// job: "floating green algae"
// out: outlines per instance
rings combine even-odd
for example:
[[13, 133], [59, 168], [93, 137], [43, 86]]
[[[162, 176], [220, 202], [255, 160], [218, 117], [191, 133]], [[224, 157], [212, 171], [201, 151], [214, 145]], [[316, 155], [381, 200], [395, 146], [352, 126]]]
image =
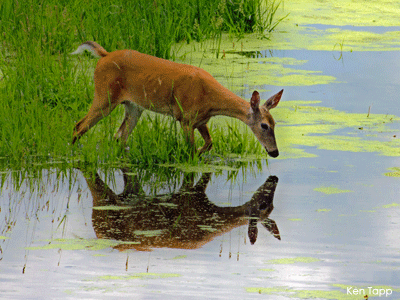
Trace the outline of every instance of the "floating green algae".
[[114, 211], [130, 209], [133, 207], [125, 206], [108, 205], [106, 206], [96, 206], [91, 209], [96, 210], [110, 210]]
[[383, 205], [382, 208], [388, 208], [395, 207], [399, 207], [400, 205], [399, 203], [390, 203], [392, 204]]
[[252, 293], [266, 294], [270, 295], [274, 294], [287, 293], [291, 291], [289, 288], [283, 287], [272, 287], [268, 288], [254, 287], [249, 287], [245, 289], [247, 292]]
[[[180, 57], [177, 61], [201, 67], [210, 73], [219, 81], [231, 90], [237, 91], [241, 90], [246, 86], [262, 86], [266, 84], [280, 86], [305, 86], [321, 84], [327, 84], [336, 82], [336, 78], [332, 76], [324, 74], [320, 71], [307, 70], [299, 68], [308, 62], [307, 60], [300, 60], [293, 58], [283, 58], [264, 55], [260, 53], [271, 46], [269, 43], [259, 39], [256, 35], [246, 35], [239, 43], [226, 35], [222, 39], [219, 51], [215, 48], [212, 41], [201, 43], [203, 44], [194, 43], [186, 44], [179, 46]], [[220, 59], [215, 59], [217, 55]]]
[[334, 291], [308, 290], [296, 290], [288, 288], [282, 287], [262, 288], [255, 287], [247, 288], [246, 287], [246, 291], [250, 293], [255, 293], [273, 295], [284, 295], [291, 298], [309, 299], [313, 298], [322, 299], [360, 299], [359, 296], [350, 296], [345, 293], [346, 292]]
[[187, 255], [180, 255], [178, 256], [174, 256], [176, 257], [172, 258], [172, 260], [176, 260], [185, 259], [187, 258]]
[[147, 279], [161, 279], [178, 277], [182, 276], [180, 274], [170, 273], [134, 273], [136, 274], [117, 276], [119, 275], [110, 275], [98, 276], [90, 280], [91, 281], [105, 281], [126, 280]]
[[315, 211], [320, 212], [327, 212], [331, 211], [331, 209], [327, 209], [323, 208], [325, 209], [318, 209]]
[[[358, 28], [353, 30], [343, 26], [400, 26], [400, 22], [398, 17], [400, 9], [397, 3], [392, 1], [375, 1], [371, 6], [362, 0], [326, 1], [320, 2], [299, 0], [286, 3], [277, 12], [283, 15], [289, 14], [287, 18], [283, 20], [272, 34], [266, 39], [257, 34], [244, 35], [239, 41], [228, 34], [223, 34], [221, 40], [208, 41], [203, 43], [178, 44], [175, 50], [181, 61], [202, 67], [234, 90], [242, 89], [244, 85], [258, 85], [299, 86], [319, 84], [328, 84], [336, 81], [335, 77], [315, 71], [303, 70], [297, 68], [308, 61], [287, 57], [283, 58], [273, 57], [273, 50], [297, 50], [301, 49], [337, 52], [339, 57], [342, 52], [355, 51], [387, 51], [400, 50], [400, 31], [390, 30], [378, 33]], [[271, 50], [269, 56], [261, 54], [266, 50]]]
[[400, 7], [398, 1], [388, 0], [373, 1], [355, 0], [326, 0], [322, 1], [302, 0], [291, 0], [284, 3], [280, 12], [282, 15], [290, 13], [285, 21], [292, 22], [298, 24], [320, 24], [342, 26], [348, 25], [357, 26], [400, 26], [400, 20], [398, 16], [400, 15]]
[[385, 176], [392, 177], [400, 177], [400, 168], [398, 167], [394, 167], [387, 169], [391, 171], [391, 172], [384, 173]]
[[[382, 155], [389, 156], [400, 156], [400, 139], [394, 138], [390, 124], [398, 123], [400, 118], [394, 115], [372, 114], [349, 113], [326, 107], [317, 106], [315, 101], [311, 102], [303, 101], [282, 101], [278, 107], [274, 110], [274, 117], [277, 122], [276, 133], [279, 149], [282, 154], [279, 158], [313, 157], [315, 155], [307, 153], [304, 149], [296, 148], [300, 146], [315, 147], [319, 149], [355, 152], [376, 152]], [[335, 133], [340, 131], [340, 135]]]
[[163, 231], [163, 230], [137, 230], [133, 232], [135, 235], [149, 237], [153, 237], [157, 236], [162, 235]]
[[213, 226], [207, 225], [197, 225], [200, 229], [206, 231], [213, 232], [217, 231], [217, 229], [212, 227]]
[[266, 263], [277, 264], [285, 264], [304, 263], [310, 263], [320, 261], [318, 258], [308, 257], [297, 257], [293, 258], [290, 258], [274, 259], [266, 261]]
[[74, 250], [91, 250], [95, 251], [117, 246], [121, 244], [138, 244], [135, 242], [126, 242], [116, 241], [104, 239], [56, 239], [52, 240], [44, 240], [49, 243], [43, 246], [39, 246], [27, 247], [24, 249], [31, 250], [47, 250], [51, 249]]
[[314, 192], [315, 191], [330, 195], [331, 194], [345, 193], [354, 192], [351, 190], [343, 190], [336, 187], [331, 186], [329, 187], [324, 187], [314, 188]]
[[[377, 33], [363, 28], [363, 26], [378, 27], [400, 26], [400, 22], [398, 17], [400, 10], [397, 2], [388, 0], [382, 1], [374, 1], [366, 2], [362, 0], [346, 0], [336, 1], [330, 0], [317, 2], [308, 0], [298, 0], [285, 3], [279, 13], [283, 15], [288, 14], [288, 17], [281, 22], [275, 33], [270, 36], [270, 47], [263, 49], [290, 50], [300, 49], [330, 51], [387, 51], [400, 50], [400, 31], [394, 31], [390, 30]], [[354, 30], [349, 29], [348, 26], [353, 26]]]
[[400, 50], [400, 44], [399, 39], [400, 35], [400, 31], [389, 31], [382, 33], [377, 33], [368, 31], [352, 30], [340, 28], [330, 28], [322, 29], [311, 26], [300, 26], [298, 27], [293, 24], [286, 24], [280, 27], [280, 32], [271, 36], [271, 45], [267, 46], [267, 49], [282, 50], [304, 50], [321, 51], [338, 52], [373, 51], [396, 51]]

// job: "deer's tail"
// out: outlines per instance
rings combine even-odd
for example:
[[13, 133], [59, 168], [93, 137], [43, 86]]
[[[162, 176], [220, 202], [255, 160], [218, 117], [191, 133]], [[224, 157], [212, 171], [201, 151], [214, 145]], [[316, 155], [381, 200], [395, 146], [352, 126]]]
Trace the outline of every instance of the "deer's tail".
[[86, 50], [93, 54], [95, 56], [100, 57], [104, 57], [109, 54], [104, 48], [97, 43], [92, 41], [87, 41], [78, 46], [77, 50], [71, 53], [70, 54], [74, 55], [83, 53]]

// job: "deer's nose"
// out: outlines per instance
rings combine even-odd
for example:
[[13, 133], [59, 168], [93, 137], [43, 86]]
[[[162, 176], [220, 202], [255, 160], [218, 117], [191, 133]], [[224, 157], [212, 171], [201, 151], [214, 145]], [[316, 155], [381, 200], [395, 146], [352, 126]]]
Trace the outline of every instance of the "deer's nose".
[[275, 151], [268, 152], [268, 155], [274, 158], [279, 156], [279, 150], [273, 150]]

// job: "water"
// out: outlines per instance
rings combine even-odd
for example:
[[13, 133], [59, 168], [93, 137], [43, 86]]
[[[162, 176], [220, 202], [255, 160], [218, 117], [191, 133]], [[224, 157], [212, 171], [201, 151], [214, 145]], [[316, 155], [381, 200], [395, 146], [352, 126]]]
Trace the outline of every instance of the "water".
[[[56, 169], [45, 171], [33, 190], [25, 183], [18, 189], [9, 178], [3, 185], [1, 196], [0, 232], [3, 238], [0, 242], [0, 295], [2, 299], [174, 299], [178, 296], [184, 299], [303, 299], [308, 298], [331, 299], [364, 299], [364, 292], [373, 297], [382, 289], [390, 299], [400, 299], [400, 225], [399, 177], [385, 176], [389, 168], [400, 166], [399, 156], [384, 156], [374, 152], [335, 151], [299, 146], [316, 157], [292, 159], [271, 159], [259, 169], [249, 168], [239, 172], [234, 180], [229, 178], [230, 172], [209, 175], [201, 174], [185, 179], [189, 187], [183, 192], [179, 190], [184, 177], [172, 178], [168, 184], [158, 186], [155, 198], [150, 181], [140, 181], [127, 171], [132, 181], [127, 203], [116, 195], [124, 191], [123, 171], [115, 169], [106, 194], [114, 200], [112, 210], [102, 210], [95, 208], [104, 204], [104, 175], [100, 174], [97, 184], [77, 168], [61, 177]], [[320, 105], [351, 113], [366, 113], [400, 115], [397, 96], [400, 92], [399, 71], [400, 52], [346, 52], [338, 61], [337, 52], [301, 50], [274, 50], [275, 57], [291, 57], [309, 61], [298, 68], [318, 71], [337, 78], [336, 82], [328, 85], [286, 87], [283, 100], [320, 100]], [[248, 206], [239, 213], [228, 209], [259, 201], [257, 191], [273, 175], [278, 177], [273, 203], [274, 209], [262, 219], [256, 206]], [[248, 233], [250, 221], [252, 235], [257, 220], [258, 234], [255, 243], [251, 244]], [[197, 194], [190, 187], [202, 178], [205, 183]], [[328, 194], [318, 188], [335, 188], [343, 193]], [[393, 123], [391, 136], [400, 136], [398, 123]], [[265, 197], [263, 208], [271, 209], [271, 198]], [[265, 88], [278, 90], [274, 85]], [[155, 177], [154, 182], [163, 183]]]

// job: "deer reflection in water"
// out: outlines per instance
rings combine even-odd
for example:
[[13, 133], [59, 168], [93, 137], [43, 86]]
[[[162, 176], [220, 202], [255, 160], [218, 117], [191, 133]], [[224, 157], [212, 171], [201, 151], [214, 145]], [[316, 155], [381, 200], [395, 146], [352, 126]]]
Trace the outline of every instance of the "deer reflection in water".
[[[252, 199], [243, 205], [235, 207], [220, 207], [212, 203], [204, 192], [211, 178], [211, 173], [204, 173], [195, 185], [193, 174], [185, 175], [181, 188], [175, 193], [152, 196], [148, 196], [144, 193], [137, 176], [128, 175], [129, 170], [123, 170], [124, 186], [124, 192], [117, 195], [103, 182], [97, 173], [93, 176], [85, 176], [93, 198], [93, 210], [92, 217], [93, 227], [98, 238], [111, 239], [134, 243], [122, 243], [114, 248], [121, 250], [132, 249], [144, 251], [162, 247], [188, 249], [196, 249], [211, 241], [217, 236], [230, 231], [236, 227], [248, 224], [248, 234], [251, 245], [256, 242], [258, 231], [256, 223], [260, 222], [273, 236], [280, 240], [280, 235], [276, 223], [268, 217], [273, 209], [273, 199], [278, 180], [277, 176], [269, 176], [253, 195]], [[110, 205], [114, 209], [106, 209]]]

